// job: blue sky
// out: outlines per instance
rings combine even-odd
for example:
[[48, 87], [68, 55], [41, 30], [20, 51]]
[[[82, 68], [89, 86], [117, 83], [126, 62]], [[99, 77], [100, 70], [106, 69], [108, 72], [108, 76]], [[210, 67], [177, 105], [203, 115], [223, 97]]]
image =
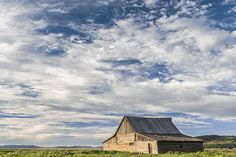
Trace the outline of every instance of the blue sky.
[[123, 115], [162, 117], [172, 117], [174, 122], [182, 132], [191, 135], [219, 134], [224, 135], [236, 135], [236, 34], [236, 2], [232, 0], [201, 0], [197, 1], [183, 0], [38, 0], [33, 2], [29, 0], [1, 0], [0, 5], [0, 96], [0, 144], [32, 144], [45, 146], [64, 145], [100, 145], [103, 140], [113, 134]]

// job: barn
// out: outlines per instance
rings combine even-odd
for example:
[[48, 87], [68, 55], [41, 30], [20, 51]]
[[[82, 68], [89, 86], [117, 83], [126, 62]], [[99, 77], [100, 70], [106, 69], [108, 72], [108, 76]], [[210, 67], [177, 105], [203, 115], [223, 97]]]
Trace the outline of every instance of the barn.
[[199, 139], [184, 135], [177, 128], [173, 123], [171, 118], [148, 118], [140, 117], [124, 116], [119, 126], [114, 135], [103, 142], [103, 150], [111, 151], [109, 150], [132, 152], [136, 152], [154, 154], [169, 152], [169, 151], [190, 152], [203, 151], [203, 141]]

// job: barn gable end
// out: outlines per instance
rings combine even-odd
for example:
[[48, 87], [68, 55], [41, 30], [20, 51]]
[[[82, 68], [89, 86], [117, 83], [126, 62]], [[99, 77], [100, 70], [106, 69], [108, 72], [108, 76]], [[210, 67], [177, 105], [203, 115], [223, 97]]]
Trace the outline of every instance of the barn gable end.
[[127, 117], [124, 117], [121, 122], [115, 134], [128, 134], [133, 133], [136, 131], [134, 129], [128, 120]]

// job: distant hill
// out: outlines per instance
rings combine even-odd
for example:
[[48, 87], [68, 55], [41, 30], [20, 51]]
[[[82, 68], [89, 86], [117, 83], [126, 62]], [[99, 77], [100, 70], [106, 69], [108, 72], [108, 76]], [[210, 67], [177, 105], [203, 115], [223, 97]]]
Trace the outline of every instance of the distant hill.
[[222, 141], [229, 140], [235, 140], [236, 142], [236, 136], [226, 136], [212, 135], [204, 135], [202, 136], [197, 136], [197, 138], [199, 138], [207, 142], [212, 141], [221, 141], [224, 140]]
[[100, 147], [85, 146], [62, 146], [48, 147], [43, 147], [32, 145], [3, 145], [1, 146], [0, 147], [1, 148], [12, 149], [16, 148], [14, 149], [20, 148], [18, 149], [23, 148], [27, 148], [25, 149], [29, 148], [33, 148], [31, 149], [36, 148], [69, 148], [67, 149], [72, 148], [79, 148], [83, 149], [81, 148], [94, 149], [99, 149]]
[[99, 147], [85, 146], [56, 146], [51, 148], [85, 148], [90, 149], [97, 148], [101, 148]]
[[0, 146], [0, 148], [40, 148], [40, 147], [33, 145], [4, 145]]
[[206, 135], [202, 136], [197, 136], [197, 138], [199, 138], [205, 141], [204, 146], [205, 144], [205, 148], [236, 148], [236, 136], [227, 136], [211, 135]]

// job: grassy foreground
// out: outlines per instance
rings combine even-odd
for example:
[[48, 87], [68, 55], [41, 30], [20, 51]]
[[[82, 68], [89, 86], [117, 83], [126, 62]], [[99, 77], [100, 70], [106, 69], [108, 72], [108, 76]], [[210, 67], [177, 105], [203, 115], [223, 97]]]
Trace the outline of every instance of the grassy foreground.
[[158, 155], [150, 155], [146, 154], [130, 153], [112, 152], [108, 152], [96, 150], [88, 150], [58, 149], [53, 149], [55, 150], [49, 149], [0, 149], [0, 157], [236, 157], [236, 150], [221, 150], [223, 149], [216, 150], [211, 150], [203, 152], [191, 153], [170, 153]]

